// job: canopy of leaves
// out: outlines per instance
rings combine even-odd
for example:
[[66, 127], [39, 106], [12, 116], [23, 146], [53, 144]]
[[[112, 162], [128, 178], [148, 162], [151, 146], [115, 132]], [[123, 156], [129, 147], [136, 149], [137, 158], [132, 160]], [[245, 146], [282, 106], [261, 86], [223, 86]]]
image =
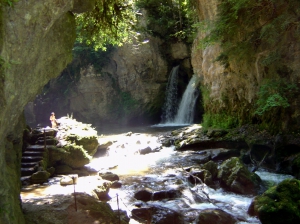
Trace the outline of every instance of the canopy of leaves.
[[195, 1], [189, 0], [166, 0], [162, 1], [158, 0], [136, 0], [136, 7], [140, 9], [145, 9], [147, 14], [147, 26], [146, 31], [152, 35], [161, 37], [163, 39], [170, 40], [168, 39], [183, 40], [188, 42], [192, 42], [196, 29], [192, 26], [195, 22], [197, 18], [196, 13], [195, 5]]
[[129, 41], [130, 37], [133, 33], [132, 28], [135, 23], [135, 12], [133, 8], [132, 0], [96, 0], [94, 10], [79, 14], [76, 15], [76, 21], [78, 37], [77, 40], [82, 43], [85, 43], [89, 45], [93, 45], [96, 49], [101, 48], [105, 50], [107, 44], [118, 45], [122, 45], [122, 43]]

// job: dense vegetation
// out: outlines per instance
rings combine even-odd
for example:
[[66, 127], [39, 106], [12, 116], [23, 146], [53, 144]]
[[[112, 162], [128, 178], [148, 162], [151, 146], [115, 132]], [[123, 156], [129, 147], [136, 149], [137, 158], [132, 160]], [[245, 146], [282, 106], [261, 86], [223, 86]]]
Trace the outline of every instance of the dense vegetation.
[[90, 11], [76, 15], [76, 19], [78, 38], [77, 38], [79, 42], [91, 45], [96, 49], [101, 48], [105, 50], [107, 44], [117, 45], [121, 45], [122, 43], [130, 41], [132, 35], [134, 35], [133, 30], [136, 21], [135, 16], [135, 12], [133, 8], [133, 2], [129, 0], [124, 1], [120, 0], [112, 0], [106, 1], [100, 0], [96, 0], [95, 8], [91, 11]]
[[140, 27], [141, 31], [146, 32], [154, 36], [158, 36], [162, 39], [167, 40], [184, 41], [187, 43], [192, 43], [196, 29], [194, 25], [197, 19], [196, 11], [195, 6], [195, 1], [187, 0], [167, 0], [163, 1], [155, 0], [136, 0], [136, 8], [146, 10], [146, 27]]

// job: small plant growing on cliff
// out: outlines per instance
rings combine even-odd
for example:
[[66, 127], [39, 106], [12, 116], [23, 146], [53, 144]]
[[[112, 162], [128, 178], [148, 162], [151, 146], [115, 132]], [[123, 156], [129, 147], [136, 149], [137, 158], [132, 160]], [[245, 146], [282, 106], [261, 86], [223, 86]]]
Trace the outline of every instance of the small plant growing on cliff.
[[265, 84], [261, 85], [260, 89], [258, 93], [258, 99], [256, 103], [257, 108], [255, 112], [255, 114], [259, 115], [261, 116], [275, 108], [286, 108], [290, 106], [289, 101], [297, 93], [298, 89], [299, 88], [295, 85], [297, 84], [289, 83], [283, 79], [279, 79], [281, 80], [267, 80], [266, 79]]
[[0, 7], [6, 5], [10, 6], [11, 8], [13, 5], [13, 3], [18, 1], [20, 0], [0, 0]]

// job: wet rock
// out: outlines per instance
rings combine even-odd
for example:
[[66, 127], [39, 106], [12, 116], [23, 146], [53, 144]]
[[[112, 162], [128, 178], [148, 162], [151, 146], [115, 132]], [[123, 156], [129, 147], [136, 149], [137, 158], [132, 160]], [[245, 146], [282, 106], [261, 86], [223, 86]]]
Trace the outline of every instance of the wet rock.
[[31, 183], [36, 184], [41, 184], [47, 182], [49, 177], [50, 177], [50, 173], [46, 171], [39, 171], [37, 172], [32, 174], [31, 177]]
[[58, 165], [60, 166], [56, 166], [55, 171], [57, 174], [67, 174], [71, 173], [73, 169], [69, 166], [67, 165]]
[[219, 138], [225, 136], [228, 132], [228, 131], [221, 129], [209, 129], [206, 134], [209, 138], [215, 138], [213, 137]]
[[139, 149], [139, 153], [142, 155], [148, 154], [152, 152], [152, 150], [150, 146], [147, 146], [147, 147]]
[[218, 170], [218, 166], [215, 162], [211, 161], [210, 161], [206, 163], [202, 166], [200, 167], [202, 168], [209, 171], [211, 173], [212, 177], [212, 179], [216, 179], [217, 178]]
[[60, 185], [71, 185], [76, 184], [78, 179], [78, 175], [71, 175], [67, 176], [63, 176], [60, 181]]
[[181, 196], [181, 192], [179, 190], [173, 189], [168, 190], [155, 192], [154, 192], [152, 196], [152, 200], [156, 200], [171, 199], [177, 198]]
[[212, 180], [212, 176], [210, 172], [208, 170], [202, 169], [196, 169], [198, 170], [193, 170], [190, 172], [190, 176], [188, 178], [189, 182], [191, 182], [193, 184], [199, 184], [204, 183], [209, 186], [213, 186], [214, 184]]
[[47, 167], [47, 172], [51, 173], [50, 174], [51, 177], [55, 172], [55, 168], [53, 167], [49, 167], [48, 169]]
[[202, 211], [201, 212], [196, 220], [195, 224], [213, 224], [211, 223], [220, 224], [235, 224], [237, 221], [238, 220], [231, 215], [219, 209], [206, 209]]
[[108, 142], [104, 142], [98, 145], [96, 152], [94, 155], [94, 157], [98, 158], [99, 157], [105, 156], [107, 153], [108, 147], [112, 145], [114, 143], [111, 141], [106, 141]]
[[99, 180], [99, 182], [97, 186], [93, 191], [97, 196], [99, 200], [106, 201], [110, 199], [110, 198], [108, 194], [110, 189], [111, 183], [110, 181], [104, 180]]
[[111, 185], [111, 188], [121, 188], [122, 187], [122, 183], [118, 181], [113, 181]]
[[171, 224], [169, 223], [176, 224], [183, 224], [184, 220], [181, 214], [173, 210], [164, 207], [158, 206], [150, 206], [146, 207], [140, 208], [134, 208], [131, 212], [132, 214], [132, 218], [140, 222], [154, 223], [157, 224]]
[[119, 180], [119, 176], [116, 174], [111, 173], [113, 172], [107, 172], [105, 173], [99, 173], [99, 176], [103, 179], [108, 180], [114, 182], [112, 181], [117, 181]]
[[256, 194], [258, 191], [261, 180], [259, 176], [256, 174], [249, 171], [245, 165], [241, 162], [239, 158], [235, 157], [232, 158], [227, 160], [222, 163], [219, 169], [218, 174], [218, 179], [220, 179], [221, 185], [223, 187], [233, 192], [241, 194]]
[[132, 219], [136, 220], [140, 222], [142, 222], [149, 223], [152, 217], [150, 216], [152, 215], [151, 208], [147, 207], [143, 207], [145, 208], [136, 208], [132, 209], [131, 213], [132, 215]]
[[134, 194], [134, 198], [138, 200], [145, 201], [143, 202], [150, 201], [152, 198], [152, 194], [153, 194], [152, 190], [151, 190], [147, 188], [143, 189], [142, 189], [138, 191]]
[[272, 187], [260, 196], [256, 196], [252, 202], [248, 210], [248, 213], [253, 216], [257, 216], [263, 224], [279, 224], [283, 223], [287, 224], [300, 223], [300, 181], [295, 179], [286, 179], [280, 183], [276, 186]]
[[218, 161], [222, 160], [223, 161], [232, 157], [239, 157], [240, 153], [240, 150], [236, 149], [222, 149], [222, 148], [219, 150], [213, 150], [213, 152], [211, 158], [214, 161]]

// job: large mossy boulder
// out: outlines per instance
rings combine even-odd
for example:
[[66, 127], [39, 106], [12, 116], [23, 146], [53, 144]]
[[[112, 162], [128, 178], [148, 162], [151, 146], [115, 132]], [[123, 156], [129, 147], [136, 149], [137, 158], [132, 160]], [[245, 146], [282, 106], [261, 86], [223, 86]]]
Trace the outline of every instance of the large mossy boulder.
[[300, 181], [295, 179], [286, 179], [277, 185], [269, 189], [264, 193], [260, 196], [255, 197], [255, 198], [251, 204], [248, 211], [250, 215], [257, 216], [263, 224], [283, 224], [281, 223], [289, 224], [300, 223]]
[[86, 124], [81, 122], [79, 122], [72, 118], [68, 117], [63, 117], [59, 119], [57, 119], [59, 123], [58, 132], [56, 136], [56, 137], [59, 142], [59, 146], [62, 147], [66, 145], [73, 145], [82, 146], [83, 149], [91, 156], [93, 156], [96, 152], [99, 144], [98, 139], [97, 131], [93, 128], [92, 128], [90, 124]]
[[232, 157], [232, 158], [225, 161], [220, 165], [218, 173], [218, 179], [220, 180], [221, 186], [225, 188], [226, 189], [239, 194], [257, 194], [257, 193], [259, 189], [259, 185], [261, 181], [260, 177], [256, 174], [249, 171], [246, 166], [242, 163], [240, 159], [236, 157]]
[[68, 145], [62, 148], [66, 151], [65, 152], [63, 158], [61, 159], [61, 163], [67, 165], [68, 165], [73, 168], [78, 168], [82, 167], [90, 162], [91, 158], [91, 156], [86, 152], [82, 146], [74, 145]]

